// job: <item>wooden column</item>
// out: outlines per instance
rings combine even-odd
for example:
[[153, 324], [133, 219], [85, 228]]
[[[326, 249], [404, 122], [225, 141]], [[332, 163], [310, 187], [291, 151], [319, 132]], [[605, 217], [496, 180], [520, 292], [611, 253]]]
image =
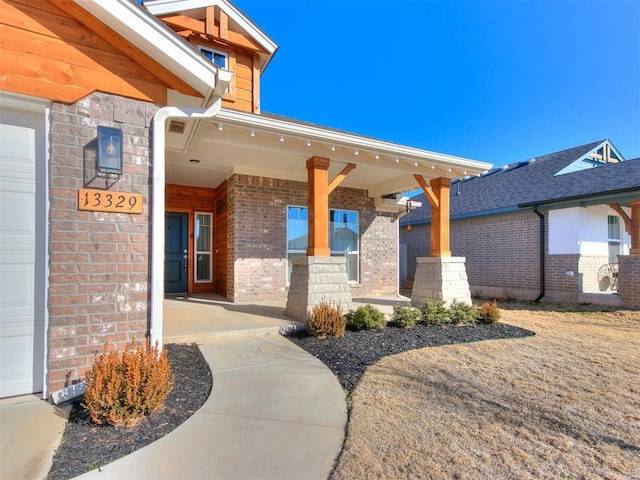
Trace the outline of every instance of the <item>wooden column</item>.
[[631, 243], [630, 254], [640, 254], [640, 200], [635, 200], [630, 202], [631, 210]]
[[451, 179], [443, 177], [432, 179], [429, 186], [421, 175], [414, 175], [414, 177], [430, 202], [432, 207], [431, 222], [431, 236], [430, 257], [451, 257], [450, 244], [450, 191]]
[[329, 210], [328, 197], [329, 193], [328, 172], [330, 161], [326, 158], [313, 156], [307, 160], [306, 165], [308, 172], [308, 204], [309, 208], [308, 243], [307, 256], [315, 256], [330, 257], [329, 238]]

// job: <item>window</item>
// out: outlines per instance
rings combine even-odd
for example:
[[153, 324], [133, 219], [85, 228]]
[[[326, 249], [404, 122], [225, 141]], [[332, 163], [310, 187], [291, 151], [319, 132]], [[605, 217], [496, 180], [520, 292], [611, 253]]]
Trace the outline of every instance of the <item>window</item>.
[[195, 283], [211, 282], [212, 280], [212, 213], [201, 213], [195, 212]]
[[219, 51], [206, 47], [198, 46], [198, 50], [209, 60], [216, 65], [221, 68], [228, 70], [228, 54], [224, 52]]
[[618, 255], [622, 254], [621, 248], [622, 244], [621, 242], [620, 219], [618, 216], [612, 215], [608, 215], [608, 249], [609, 263], [618, 263]]
[[[331, 209], [330, 214], [329, 237], [331, 256], [346, 256], [347, 277], [350, 283], [357, 283], [359, 279], [359, 216], [357, 211]], [[304, 207], [289, 206], [287, 210], [287, 258], [288, 262], [287, 275], [287, 284], [291, 280], [292, 260], [294, 256], [306, 255], [308, 244], [308, 208]]]

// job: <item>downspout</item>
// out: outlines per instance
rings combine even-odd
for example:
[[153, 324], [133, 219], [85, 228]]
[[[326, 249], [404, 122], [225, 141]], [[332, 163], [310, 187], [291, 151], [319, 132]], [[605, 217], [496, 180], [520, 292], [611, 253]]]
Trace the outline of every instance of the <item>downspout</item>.
[[540, 262], [540, 293], [534, 302], [538, 303], [545, 295], [545, 282], [546, 278], [545, 273], [545, 226], [544, 215], [538, 211], [538, 205], [533, 205], [533, 211], [540, 219], [540, 244], [539, 248]]
[[216, 80], [216, 84], [210, 98], [210, 106], [206, 108], [182, 108], [169, 106], [158, 109], [152, 121], [152, 191], [150, 208], [151, 212], [151, 268], [150, 317], [149, 333], [151, 344], [157, 343], [162, 349], [163, 323], [165, 228], [165, 153], [166, 123], [172, 119], [210, 119], [216, 116], [221, 108], [221, 99], [233, 75], [231, 72], [219, 69]]

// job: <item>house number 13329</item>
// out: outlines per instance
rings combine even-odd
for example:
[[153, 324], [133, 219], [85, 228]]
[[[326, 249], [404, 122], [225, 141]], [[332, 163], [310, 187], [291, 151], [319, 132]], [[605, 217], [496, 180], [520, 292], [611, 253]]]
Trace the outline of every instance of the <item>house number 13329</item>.
[[79, 189], [78, 194], [78, 210], [120, 213], [141, 214], [143, 210], [142, 199], [142, 195], [131, 193], [89, 189]]

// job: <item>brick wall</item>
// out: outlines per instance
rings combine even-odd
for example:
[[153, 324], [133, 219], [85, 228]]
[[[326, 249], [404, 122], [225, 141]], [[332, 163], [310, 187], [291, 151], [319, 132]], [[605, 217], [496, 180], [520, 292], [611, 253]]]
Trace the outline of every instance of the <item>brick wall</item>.
[[[496, 216], [452, 221], [450, 239], [452, 255], [466, 257], [466, 270], [472, 293], [492, 296], [536, 298], [540, 283], [539, 266], [539, 218], [533, 213], [518, 213]], [[416, 266], [415, 258], [429, 256], [430, 242], [430, 225], [416, 225], [409, 231], [402, 227], [400, 241], [407, 244], [408, 276], [410, 280], [414, 278]]]
[[[286, 254], [286, 207], [290, 205], [307, 206], [307, 183], [244, 175], [233, 175], [228, 184], [229, 220], [229, 267], [228, 272], [229, 298], [236, 302], [285, 299], [287, 295], [286, 278], [287, 265]], [[394, 294], [397, 290], [397, 247], [396, 224], [388, 214], [376, 212], [373, 200], [362, 189], [337, 188], [329, 198], [330, 208], [341, 208], [359, 211], [360, 233], [360, 284], [352, 287], [352, 295]]]
[[[157, 107], [152, 104], [99, 93], [95, 93], [71, 105], [52, 103], [50, 119], [50, 267], [48, 360], [49, 372], [48, 383], [49, 391], [62, 388], [66, 378], [73, 380], [84, 376], [85, 370], [91, 365], [94, 352], [101, 351], [105, 341], [116, 342], [121, 348], [134, 337], [143, 341], [147, 329], [149, 238], [149, 126]], [[84, 147], [96, 138], [96, 128], [98, 124], [123, 129], [124, 173], [118, 180], [96, 178], [92, 160], [84, 160]], [[82, 187], [143, 194], [143, 215], [135, 215], [78, 211], [77, 206], [78, 189]]]
[[630, 255], [622, 255], [618, 257], [619, 263], [619, 269], [618, 292], [622, 305], [626, 308], [631, 308], [640, 309], [640, 254], [632, 254]]

